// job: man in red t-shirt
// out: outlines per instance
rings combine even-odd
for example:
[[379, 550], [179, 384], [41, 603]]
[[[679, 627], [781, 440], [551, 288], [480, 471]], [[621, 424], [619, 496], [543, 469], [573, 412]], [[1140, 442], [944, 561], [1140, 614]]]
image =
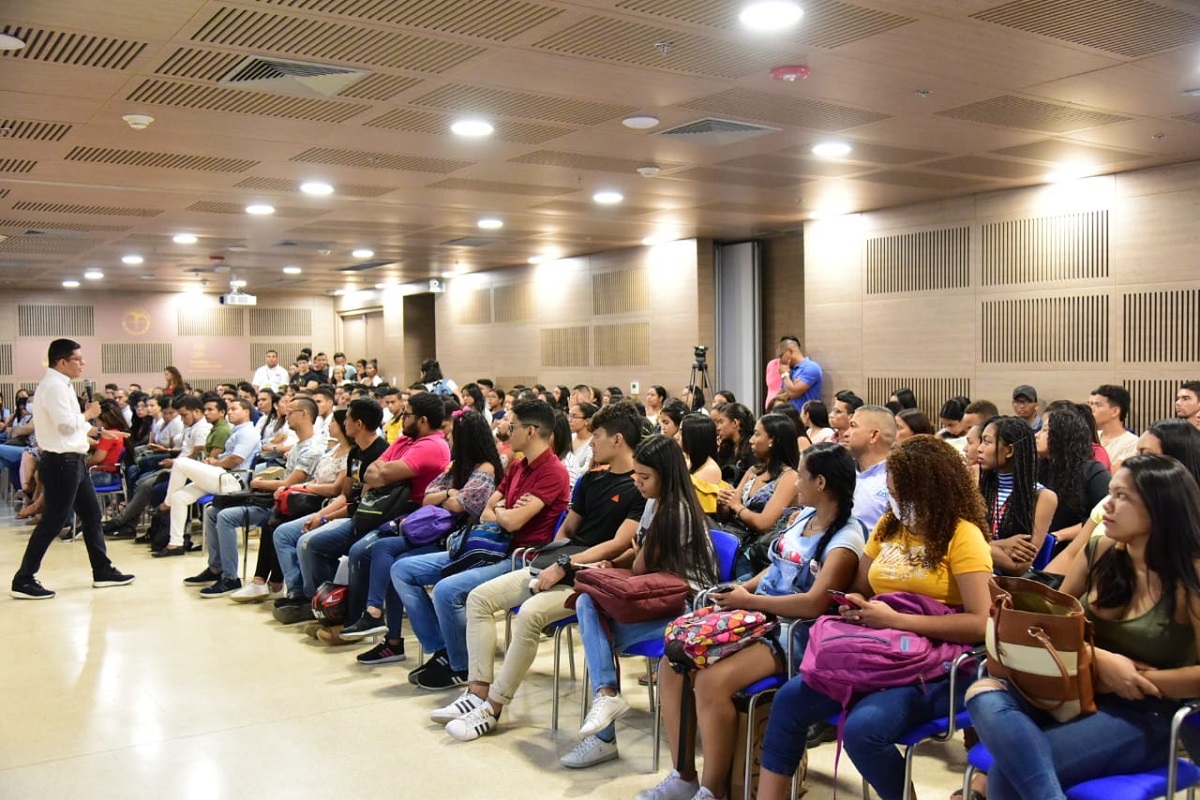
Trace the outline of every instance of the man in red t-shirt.
[[[415, 635], [432, 658], [409, 675], [410, 682], [422, 688], [435, 690], [464, 685], [467, 678], [467, 661], [465, 601], [469, 593], [476, 587], [511, 570], [511, 559], [505, 558], [493, 564], [485, 564], [442, 578], [441, 569], [450, 562], [449, 554], [443, 552], [402, 558], [394, 564], [391, 575]], [[567, 470], [550, 447], [556, 412], [543, 400], [527, 400], [513, 405], [510, 441], [514, 450], [525, 454], [510, 466], [481, 514], [481, 523], [495, 523], [512, 536], [508, 549], [543, 546], [552, 539], [558, 521], [569, 504], [570, 486]], [[432, 599], [424, 589], [434, 583]]]

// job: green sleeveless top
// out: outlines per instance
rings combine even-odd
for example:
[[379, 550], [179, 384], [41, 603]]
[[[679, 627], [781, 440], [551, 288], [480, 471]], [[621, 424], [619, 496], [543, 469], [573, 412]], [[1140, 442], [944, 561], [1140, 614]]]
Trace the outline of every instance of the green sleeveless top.
[[1093, 539], [1086, 545], [1089, 573], [1087, 588], [1080, 599], [1083, 609], [1093, 624], [1095, 645], [1105, 650], [1124, 655], [1136, 661], [1147, 664], [1157, 669], [1170, 669], [1197, 665], [1196, 642], [1192, 625], [1178, 623], [1169, 612], [1165, 596], [1147, 612], [1135, 618], [1124, 620], [1103, 619], [1095, 615], [1089, 601], [1091, 585], [1090, 571], [1098, 541]]

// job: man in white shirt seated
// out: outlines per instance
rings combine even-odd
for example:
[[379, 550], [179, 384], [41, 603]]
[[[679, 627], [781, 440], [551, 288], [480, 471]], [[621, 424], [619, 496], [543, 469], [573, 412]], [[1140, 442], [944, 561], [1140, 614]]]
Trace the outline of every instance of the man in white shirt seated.
[[269, 388], [275, 392], [279, 392], [281, 388], [287, 385], [289, 381], [289, 374], [286, 368], [279, 365], [278, 355], [275, 350], [268, 350], [265, 355], [265, 364], [257, 368], [250, 382], [256, 389]]
[[1127, 389], [1118, 385], [1106, 384], [1098, 387], [1090, 393], [1088, 404], [1091, 409], [1101, 446], [1105, 449], [1111, 464], [1110, 472], [1115, 474], [1125, 459], [1137, 454], [1138, 436], [1125, 428], [1125, 421], [1130, 408], [1131, 398]]

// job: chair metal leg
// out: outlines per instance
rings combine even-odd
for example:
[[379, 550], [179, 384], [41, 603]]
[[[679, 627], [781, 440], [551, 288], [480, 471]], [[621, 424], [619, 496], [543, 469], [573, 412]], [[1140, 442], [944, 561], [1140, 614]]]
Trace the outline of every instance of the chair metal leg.
[[553, 639], [553, 678], [552, 701], [552, 731], [558, 730], [560, 697], [560, 677], [561, 643], [563, 627], [559, 627], [555, 631]]
[[570, 675], [573, 682], [576, 680], [576, 673], [575, 656], [572, 630], [575, 626], [574, 624], [566, 626], [566, 634], [567, 640]]
[[581, 692], [580, 720], [581, 729], [586, 719], [587, 713], [590, 707], [591, 696], [590, 687], [590, 675], [585, 659], [582, 677]]
[[656, 673], [655, 664], [650, 657], [646, 657], [648, 679], [647, 683], [650, 705], [653, 715], [653, 741], [652, 772], [658, 772], [660, 755], [661, 721], [661, 707], [657, 701], [656, 684]]
[[968, 800], [971, 796], [971, 787], [976, 770], [969, 762], [964, 772], [964, 776], [962, 790], [962, 797]]

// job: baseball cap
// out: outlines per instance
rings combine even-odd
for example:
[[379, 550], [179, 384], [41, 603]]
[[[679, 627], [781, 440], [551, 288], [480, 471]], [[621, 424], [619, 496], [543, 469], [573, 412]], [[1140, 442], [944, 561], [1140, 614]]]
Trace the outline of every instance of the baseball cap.
[[1039, 399], [1035, 388], [1029, 385], [1019, 385], [1013, 389], [1012, 396], [1014, 400], [1020, 397], [1024, 397], [1035, 402]]

